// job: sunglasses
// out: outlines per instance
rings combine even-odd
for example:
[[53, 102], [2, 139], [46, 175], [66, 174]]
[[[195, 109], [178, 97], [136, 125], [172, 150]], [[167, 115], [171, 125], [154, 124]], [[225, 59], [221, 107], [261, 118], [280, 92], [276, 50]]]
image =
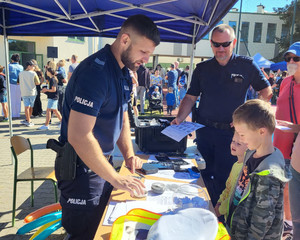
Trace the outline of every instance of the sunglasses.
[[212, 39], [211, 42], [213, 45], [213, 46], [217, 48], [221, 46], [224, 47], [224, 48], [229, 46], [233, 41], [234, 40], [230, 41], [221, 43], [216, 42], [215, 43]]
[[294, 62], [299, 62], [300, 61], [300, 57], [296, 56], [297, 57], [284, 57], [284, 59], [286, 62], [290, 62], [292, 58]]

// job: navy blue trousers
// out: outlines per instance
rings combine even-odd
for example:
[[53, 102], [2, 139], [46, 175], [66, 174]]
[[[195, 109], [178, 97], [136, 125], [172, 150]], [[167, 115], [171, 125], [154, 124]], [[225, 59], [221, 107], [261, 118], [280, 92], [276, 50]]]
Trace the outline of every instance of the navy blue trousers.
[[75, 179], [70, 181], [58, 181], [58, 186], [61, 192], [60, 202], [62, 206], [62, 225], [66, 230], [69, 235], [69, 240], [90, 240], [94, 239], [94, 236], [98, 227], [105, 208], [110, 196], [113, 186], [109, 183], [90, 170], [82, 163], [77, 166]]
[[237, 157], [231, 155], [230, 145], [232, 140], [233, 134], [233, 130], [223, 130], [210, 127], [205, 127], [198, 130], [197, 129], [196, 136], [197, 147], [206, 162], [206, 169], [201, 171], [202, 176], [212, 201], [213, 205], [215, 205], [220, 195], [225, 188], [225, 184], [231, 170], [233, 164], [237, 161]]

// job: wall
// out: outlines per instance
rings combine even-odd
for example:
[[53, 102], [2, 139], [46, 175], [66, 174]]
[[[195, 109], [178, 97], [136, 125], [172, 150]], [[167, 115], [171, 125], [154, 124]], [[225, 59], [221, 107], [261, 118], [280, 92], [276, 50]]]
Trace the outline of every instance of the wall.
[[[78, 61], [82, 60], [93, 53], [98, 50], [99, 38], [85, 37], [85, 42], [75, 42], [68, 39], [68, 37], [28, 37], [16, 36], [12, 36], [8, 38], [10, 39], [35, 42], [36, 50], [36, 54], [43, 54], [43, 58], [44, 66], [49, 60], [53, 60], [52, 58], [47, 58], [47, 47], [49, 46], [58, 47], [58, 58], [54, 59], [56, 63], [61, 59], [69, 59], [74, 54], [78, 56]], [[3, 65], [5, 64], [4, 47], [4, 43], [3, 36], [0, 36], [0, 64]], [[69, 63], [67, 61], [66, 69], [68, 69]]]

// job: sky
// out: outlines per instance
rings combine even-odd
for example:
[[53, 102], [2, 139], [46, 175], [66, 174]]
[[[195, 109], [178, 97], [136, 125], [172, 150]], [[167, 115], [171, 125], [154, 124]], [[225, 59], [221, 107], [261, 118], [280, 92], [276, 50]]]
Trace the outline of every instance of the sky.
[[[242, 0], [242, 8], [242, 12], [256, 12], [257, 10], [257, 5], [259, 5], [261, 4], [265, 6], [265, 11], [270, 12], [274, 12], [273, 9], [274, 8], [283, 7], [288, 4], [291, 4], [292, 0]], [[239, 0], [234, 6], [234, 8], [236, 8], [240, 9], [240, 2], [241, 0]]]

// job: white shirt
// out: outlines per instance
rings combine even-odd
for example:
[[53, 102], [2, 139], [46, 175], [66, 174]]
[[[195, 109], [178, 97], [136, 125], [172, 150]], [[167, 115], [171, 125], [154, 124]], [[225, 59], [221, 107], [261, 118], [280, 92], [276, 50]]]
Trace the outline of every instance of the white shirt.
[[21, 94], [22, 97], [27, 96], [36, 96], [37, 94], [36, 88], [36, 84], [39, 84], [40, 82], [36, 72], [35, 72], [31, 70], [27, 71], [26, 70], [19, 73], [19, 82], [20, 86]]

